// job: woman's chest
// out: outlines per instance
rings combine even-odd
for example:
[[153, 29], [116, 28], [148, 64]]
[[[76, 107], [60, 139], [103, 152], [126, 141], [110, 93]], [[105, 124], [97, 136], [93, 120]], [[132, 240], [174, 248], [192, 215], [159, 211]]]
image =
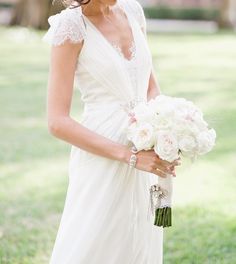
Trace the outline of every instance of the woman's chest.
[[88, 78], [92, 78], [105, 87], [114, 92], [118, 95], [129, 98], [133, 98], [137, 92], [145, 95], [152, 67], [152, 60], [150, 51], [146, 40], [142, 31], [138, 27], [138, 25], [132, 24], [133, 36], [133, 42], [129, 50], [131, 58], [127, 60], [119, 46], [113, 45], [110, 43], [92, 26], [87, 24], [86, 30], [87, 30], [86, 38], [84, 41], [83, 46], [78, 59], [78, 64], [76, 72], [77, 78], [81, 77], [80, 82], [86, 88], [86, 81]]

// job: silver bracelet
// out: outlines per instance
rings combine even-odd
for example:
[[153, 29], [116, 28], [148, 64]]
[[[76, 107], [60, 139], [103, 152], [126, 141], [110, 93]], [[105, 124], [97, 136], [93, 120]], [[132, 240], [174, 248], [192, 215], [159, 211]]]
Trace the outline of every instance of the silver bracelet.
[[133, 145], [131, 148], [131, 152], [135, 154], [137, 154], [139, 152], [135, 146]]
[[133, 154], [130, 156], [129, 165], [131, 168], [135, 168], [137, 162], [137, 158], [136, 153], [137, 155], [138, 151], [135, 147], [136, 146], [132, 146], [131, 151]]

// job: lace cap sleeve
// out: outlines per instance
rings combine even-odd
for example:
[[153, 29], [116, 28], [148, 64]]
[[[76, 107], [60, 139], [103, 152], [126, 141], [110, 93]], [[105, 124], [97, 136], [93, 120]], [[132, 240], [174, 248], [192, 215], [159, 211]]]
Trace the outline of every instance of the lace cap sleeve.
[[48, 21], [50, 26], [48, 30], [41, 40], [44, 42], [46, 42], [54, 46], [62, 45], [66, 40], [68, 40], [72, 43], [80, 43], [86, 36], [86, 30], [84, 22], [82, 16], [82, 12], [80, 7], [77, 7], [72, 9], [68, 8], [67, 8], [63, 10], [59, 13], [55, 15], [49, 16]]
[[132, 13], [135, 18], [140, 26], [143, 32], [146, 34], [146, 27], [147, 29], [146, 23], [146, 19], [142, 5], [136, 0], [125, 0], [124, 4], [127, 8], [130, 13]]

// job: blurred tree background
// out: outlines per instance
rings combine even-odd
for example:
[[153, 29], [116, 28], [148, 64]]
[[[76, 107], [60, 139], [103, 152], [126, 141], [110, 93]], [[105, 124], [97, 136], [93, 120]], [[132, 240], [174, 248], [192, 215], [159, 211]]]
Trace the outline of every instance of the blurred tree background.
[[45, 29], [49, 26], [47, 20], [50, 15], [57, 13], [64, 8], [60, 1], [56, 1], [52, 4], [52, 0], [0, 0], [0, 7], [8, 9], [10, 18], [8, 23], [11, 25], [27, 26], [39, 29]]
[[[217, 143], [213, 152], [191, 164], [183, 160], [183, 165], [178, 169], [175, 184], [173, 216], [173, 227], [165, 230], [164, 257], [164, 264], [234, 264], [236, 257], [236, 181], [235, 177], [236, 165], [235, 117], [236, 113], [236, 74], [235, 0], [216, 1], [180, 0], [145, 0], [145, 12], [149, 22], [159, 18], [158, 23], [172, 19], [186, 20], [190, 19], [196, 22], [209, 20], [220, 26], [217, 31], [205, 32], [205, 22], [201, 24], [202, 32], [185, 32], [181, 31], [173, 33], [165, 32], [148, 32], [148, 39], [153, 58], [154, 68], [163, 93], [174, 96], [184, 97], [194, 101], [203, 111], [207, 120], [217, 130]], [[50, 47], [41, 40], [48, 26], [46, 17], [59, 11], [63, 8], [58, 2], [53, 7], [50, 0], [0, 0], [0, 83], [0, 264], [44, 264], [48, 263], [64, 204], [68, 181], [68, 165], [70, 145], [50, 136], [47, 129], [46, 108], [47, 81], [49, 66]], [[83, 107], [79, 90], [75, 88], [72, 105], [72, 117], [79, 121]], [[162, 27], [165, 31], [165, 22]], [[177, 24], [175, 20], [171, 25]]]
[[[40, 29], [46, 28], [48, 26], [47, 19], [48, 17], [54, 13], [57, 13], [61, 7], [61, 5], [59, 4], [52, 5], [52, 1], [50, 0], [20, 0], [18, 1], [17, 1], [14, 7], [14, 12], [11, 20], [11, 24], [14, 25], [29, 26]], [[59, 2], [58, 0], [57, 3]]]
[[[236, 27], [236, 0], [187, 0], [164, 1], [160, 0], [150, 0], [148, 1], [140, 1], [143, 3], [146, 15], [149, 18], [179, 19], [214, 20], [218, 22], [219, 26], [225, 28]], [[52, 6], [52, 0], [0, 0], [0, 8], [8, 7], [11, 12], [9, 23], [13, 25], [29, 26], [40, 29], [44, 29], [48, 27], [47, 19], [49, 15], [59, 12], [63, 7], [60, 0], [56, 0]]]

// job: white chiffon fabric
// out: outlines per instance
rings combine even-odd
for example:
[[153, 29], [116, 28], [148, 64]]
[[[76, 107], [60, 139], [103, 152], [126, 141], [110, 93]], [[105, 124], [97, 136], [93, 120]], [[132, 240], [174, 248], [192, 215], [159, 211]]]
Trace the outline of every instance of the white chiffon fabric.
[[[148, 219], [149, 195], [149, 187], [157, 181], [157, 177], [153, 174], [130, 168], [127, 164], [92, 154], [72, 145], [69, 166], [69, 183], [63, 212], [49, 264], [161, 264], [163, 252], [163, 227], [154, 226], [152, 214]], [[74, 43], [84, 41], [78, 60], [75, 76], [75, 82], [81, 93], [81, 99], [84, 104], [84, 109], [80, 123], [95, 132], [121, 144], [129, 144], [125, 132], [128, 122], [128, 117], [124, 107], [136, 98], [147, 100], [147, 93], [148, 83], [152, 67], [152, 58], [147, 44], [146, 35], [141, 31], [146, 28], [145, 19], [141, 5], [135, 0], [118, 0], [117, 4], [122, 7], [126, 15], [133, 34], [135, 49], [135, 55], [131, 61], [127, 61], [89, 20], [82, 13], [81, 8], [67, 9], [56, 15], [49, 18], [50, 28], [43, 39], [53, 45], [60, 45], [69, 40]]]

